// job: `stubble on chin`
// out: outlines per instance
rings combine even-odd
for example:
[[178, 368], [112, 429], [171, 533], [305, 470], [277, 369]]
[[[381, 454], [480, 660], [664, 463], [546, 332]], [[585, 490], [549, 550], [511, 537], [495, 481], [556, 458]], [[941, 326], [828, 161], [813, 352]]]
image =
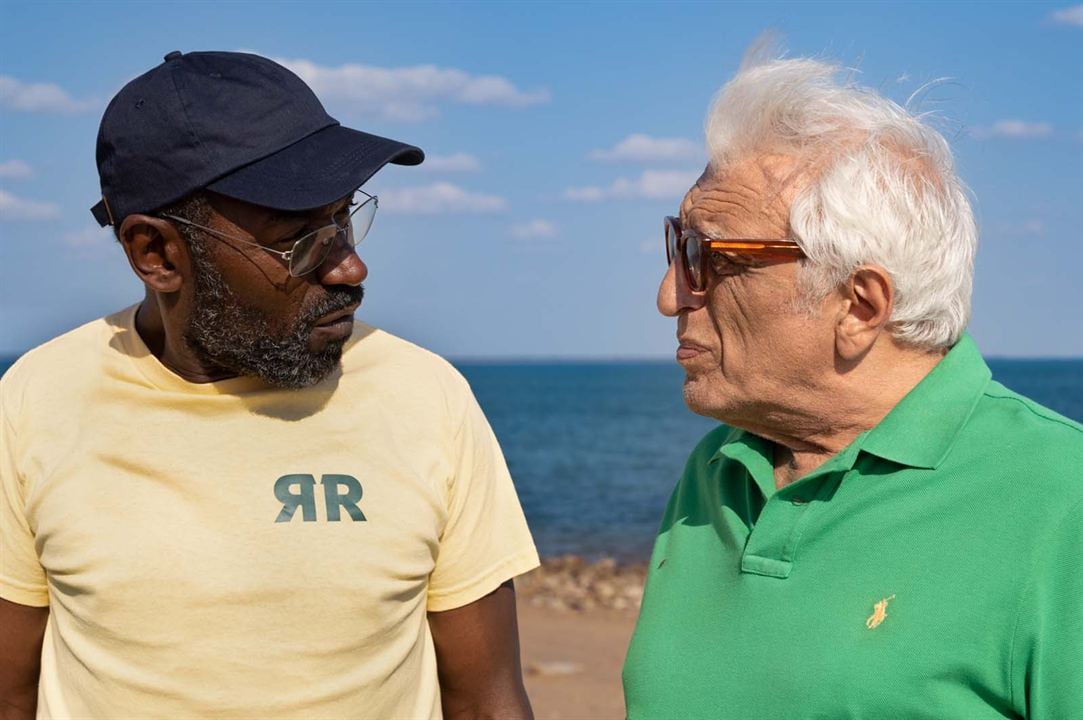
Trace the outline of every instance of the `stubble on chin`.
[[310, 348], [312, 331], [319, 317], [360, 301], [363, 291], [360, 287], [330, 291], [313, 307], [302, 313], [289, 326], [284, 326], [244, 303], [230, 288], [208, 257], [194, 251], [193, 258], [196, 269], [195, 306], [184, 335], [186, 343], [205, 365], [223, 369], [237, 376], [257, 377], [272, 386], [288, 389], [304, 388], [320, 382], [339, 366], [347, 338], [328, 342], [320, 348]]
[[710, 416], [710, 388], [702, 372], [697, 372], [686, 370], [686, 375], [682, 390], [685, 404], [694, 413], [705, 416]]
[[707, 367], [686, 370], [685, 380], [682, 389], [684, 402], [689, 409], [696, 414], [716, 420], [721, 423], [731, 424], [726, 418], [732, 416], [739, 402], [739, 394], [732, 385], [726, 382], [720, 367], [713, 364]]

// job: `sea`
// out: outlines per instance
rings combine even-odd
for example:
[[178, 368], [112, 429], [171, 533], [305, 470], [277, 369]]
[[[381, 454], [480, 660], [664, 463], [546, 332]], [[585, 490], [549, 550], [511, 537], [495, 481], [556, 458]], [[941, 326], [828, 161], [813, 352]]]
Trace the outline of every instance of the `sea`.
[[[611, 557], [630, 562], [647, 559], [666, 502], [695, 443], [718, 423], [689, 412], [682, 400], [683, 371], [673, 362], [464, 362], [454, 362], [469, 381], [502, 446], [535, 540], [543, 557], [573, 553], [591, 559]], [[990, 359], [995, 380], [1072, 419], [1083, 422], [1083, 359], [1045, 360]], [[0, 357], [0, 375], [16, 358]]]

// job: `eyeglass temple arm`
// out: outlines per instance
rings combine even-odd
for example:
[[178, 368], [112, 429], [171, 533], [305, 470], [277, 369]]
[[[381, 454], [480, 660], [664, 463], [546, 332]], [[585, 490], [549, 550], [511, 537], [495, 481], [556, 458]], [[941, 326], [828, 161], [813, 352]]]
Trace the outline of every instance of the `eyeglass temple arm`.
[[292, 249], [288, 251], [279, 251], [254, 242], [212, 229], [186, 219], [176, 216], [162, 213], [161, 217], [193, 227], [197, 228], [214, 236], [239, 242], [260, 248], [285, 260], [289, 261], [293, 253]]
[[706, 240], [705, 244], [710, 251], [752, 252], [756, 254], [772, 254], [803, 257], [805, 253], [797, 243], [789, 240], [732, 239], [722, 241], [716, 240]]

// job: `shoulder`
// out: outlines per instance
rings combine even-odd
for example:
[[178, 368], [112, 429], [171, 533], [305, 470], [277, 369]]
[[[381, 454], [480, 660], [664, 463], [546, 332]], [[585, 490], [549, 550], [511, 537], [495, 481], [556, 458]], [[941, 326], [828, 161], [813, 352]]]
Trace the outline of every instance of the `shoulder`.
[[1022, 426], [1033, 431], [1045, 433], [1063, 434], [1069, 438], [1074, 438], [1078, 441], [1083, 440], [1083, 425], [1007, 388], [999, 382], [991, 381], [985, 391], [983, 399], [991, 411], [1010, 415]]
[[440, 355], [379, 328], [357, 321], [354, 332], [343, 358], [345, 370], [360, 369], [396, 375], [402, 379], [417, 382], [431, 381], [461, 387], [466, 386], [466, 381], [456, 368]]
[[343, 373], [372, 389], [378, 387], [380, 392], [393, 395], [397, 402], [428, 404], [439, 399], [445, 403], [450, 414], [460, 414], [467, 402], [472, 401], [473, 395], [468, 382], [452, 364], [437, 354], [376, 327], [356, 321], [354, 333], [343, 355]]
[[[964, 430], [966, 452], [953, 453], [943, 470], [947, 477], [966, 480], [981, 496], [979, 503], [992, 518], [997, 518], [999, 532], [1016, 536], [1021, 545], [1033, 545], [1033, 551], [1040, 554], [1046, 532], [1061, 526], [1075, 513], [1078, 522], [1079, 508], [1083, 502], [1083, 426], [991, 380], [974, 408]], [[1002, 508], [1012, 508], [1008, 514]]]
[[39, 371], [61, 368], [70, 369], [78, 363], [80, 357], [88, 351], [99, 349], [101, 341], [111, 334], [109, 330], [110, 324], [116, 321], [116, 314], [94, 320], [58, 336], [24, 353], [3, 376], [5, 382], [25, 381]]
[[990, 453], [1008, 456], [1005, 460], [1030, 467], [1034, 476], [1058, 475], [1063, 480], [1069, 475], [1083, 497], [1083, 425], [1009, 389], [995, 381], [990, 381], [973, 415], [971, 432], [983, 433], [988, 439]]
[[18, 413], [20, 408], [27, 408], [74, 391], [80, 386], [85, 385], [88, 374], [92, 374], [100, 367], [103, 356], [122, 314], [118, 313], [85, 324], [30, 350], [21, 356], [0, 379], [0, 401], [5, 415]]

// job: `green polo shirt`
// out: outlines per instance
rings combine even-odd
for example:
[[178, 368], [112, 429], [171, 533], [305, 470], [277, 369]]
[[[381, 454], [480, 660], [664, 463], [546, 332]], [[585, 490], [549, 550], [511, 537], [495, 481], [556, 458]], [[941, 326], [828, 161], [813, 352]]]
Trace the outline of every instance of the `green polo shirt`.
[[669, 502], [653, 553], [642, 608], [623, 671], [628, 718], [882, 718], [979, 720], [985, 718], [1083, 719], [1083, 427], [996, 384], [972, 340], [967, 336], [877, 425], [812, 473], [780, 491], [774, 488], [771, 442], [743, 431], [718, 428], [698, 443]]

